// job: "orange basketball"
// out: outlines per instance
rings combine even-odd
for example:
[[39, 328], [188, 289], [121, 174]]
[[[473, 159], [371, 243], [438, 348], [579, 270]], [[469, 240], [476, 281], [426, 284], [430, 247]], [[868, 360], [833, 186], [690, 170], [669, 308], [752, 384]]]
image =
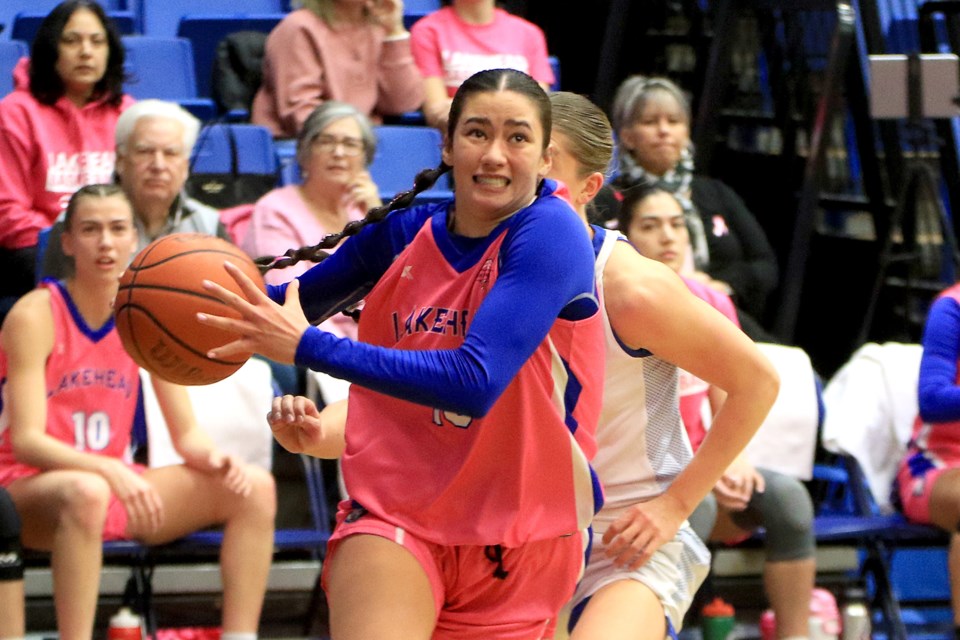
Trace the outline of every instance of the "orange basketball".
[[125, 349], [140, 366], [168, 381], [184, 385], [205, 385], [221, 380], [239, 369], [252, 354], [242, 354], [221, 360], [209, 359], [206, 354], [211, 349], [236, 340], [237, 334], [201, 324], [195, 317], [198, 312], [222, 316], [240, 317], [233, 309], [222, 303], [203, 288], [202, 280], [210, 280], [242, 296], [239, 287], [222, 265], [228, 261], [237, 266], [264, 291], [265, 287], [256, 265], [242, 250], [222, 239], [213, 236], [191, 233], [179, 233], [158, 238], [138, 254], [122, 276], [114, 307], [116, 325]]

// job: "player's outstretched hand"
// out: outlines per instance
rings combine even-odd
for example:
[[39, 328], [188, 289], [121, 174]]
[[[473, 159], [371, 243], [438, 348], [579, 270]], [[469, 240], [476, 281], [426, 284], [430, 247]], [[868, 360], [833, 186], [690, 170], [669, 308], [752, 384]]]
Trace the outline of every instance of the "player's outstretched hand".
[[321, 413], [311, 400], [303, 396], [286, 395], [274, 398], [271, 411], [267, 414], [267, 419], [276, 440], [287, 450], [293, 453], [304, 453], [315, 457], [331, 459], [341, 457], [345, 446], [344, 433], [346, 414], [346, 401], [342, 401], [326, 406]]
[[297, 347], [304, 332], [309, 326], [299, 302], [298, 280], [294, 280], [287, 286], [285, 304], [281, 306], [275, 303], [232, 263], [226, 261], [223, 266], [239, 285], [243, 296], [238, 295], [209, 280], [204, 281], [204, 288], [240, 314], [239, 319], [200, 313], [196, 316], [201, 323], [239, 334], [239, 338], [227, 344], [211, 350], [207, 355], [212, 359], [221, 359], [236, 355], [254, 352], [281, 363], [293, 364]]
[[616, 565], [634, 570], [645, 564], [659, 547], [674, 537], [686, 517], [680, 504], [670, 494], [663, 494], [648, 501], [631, 506], [617, 520], [612, 523], [604, 535], [603, 540], [607, 557], [613, 558]]

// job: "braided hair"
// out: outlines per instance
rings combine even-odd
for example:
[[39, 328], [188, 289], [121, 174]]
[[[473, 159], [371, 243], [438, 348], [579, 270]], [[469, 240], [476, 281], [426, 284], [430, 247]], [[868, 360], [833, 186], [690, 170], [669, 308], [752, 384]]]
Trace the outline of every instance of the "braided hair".
[[[420, 193], [431, 188], [442, 175], [452, 168], [442, 161], [438, 167], [421, 171], [415, 176], [413, 188], [398, 194], [386, 204], [371, 209], [363, 219], [351, 221], [339, 232], [324, 236], [317, 244], [287, 251], [280, 257], [264, 256], [255, 260], [262, 274], [272, 269], [289, 267], [301, 261], [320, 262], [331, 255], [327, 250], [335, 247], [344, 239], [360, 232], [366, 225], [382, 221], [393, 211], [409, 207]], [[510, 69], [494, 69], [479, 72], [467, 79], [456, 92], [450, 108], [445, 145], [449, 148], [461, 116], [466, 100], [475, 94], [509, 90], [528, 97], [537, 107], [544, 132], [544, 150], [549, 143], [551, 130], [551, 108], [549, 98], [536, 81], [525, 73]]]

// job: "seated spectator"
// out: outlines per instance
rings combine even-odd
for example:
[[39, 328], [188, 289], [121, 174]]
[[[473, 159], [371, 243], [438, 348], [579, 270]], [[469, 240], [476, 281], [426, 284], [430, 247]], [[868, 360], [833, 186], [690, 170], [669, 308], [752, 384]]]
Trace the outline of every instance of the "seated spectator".
[[[131, 107], [118, 119], [115, 134], [117, 160], [116, 173], [120, 185], [133, 206], [138, 251], [157, 238], [175, 232], [204, 233], [230, 239], [220, 220], [218, 211], [187, 196], [183, 189], [188, 175], [190, 156], [197, 138], [200, 125], [198, 120], [176, 104], [157, 100], [142, 100]], [[58, 239], [64, 223], [58, 221], [51, 234], [44, 261], [43, 275], [62, 279], [67, 272], [68, 262]]]
[[[807, 638], [810, 600], [816, 574], [812, 502], [806, 488], [796, 478], [753, 466], [742, 453], [726, 471], [713, 490], [688, 519], [703, 541], [737, 542], [747, 537], [760, 526], [766, 529], [764, 580], [766, 594], [777, 620], [778, 638]], [[618, 224], [620, 229], [644, 256], [660, 261], [680, 273], [686, 260], [690, 245], [683, 207], [673, 194], [660, 186], [640, 186], [628, 191], [620, 209]], [[711, 414], [716, 415], [726, 398], [725, 392], [685, 372], [680, 378], [681, 416], [695, 452], [707, 434], [701, 417], [704, 400], [709, 399]], [[685, 279], [690, 290], [737, 323], [737, 317], [729, 297], [697, 280]]]
[[14, 71], [15, 90], [0, 102], [0, 269], [3, 273], [0, 297], [17, 298], [35, 285], [35, 258], [38, 231], [51, 225], [63, 210], [71, 194], [84, 184], [109, 181], [115, 167], [113, 133], [119, 114], [134, 101], [122, 93], [124, 52], [118, 32], [99, 4], [91, 0], [69, 0], [56, 6], [39, 26], [29, 58], [21, 59]]
[[224, 639], [255, 638], [271, 561], [276, 498], [271, 474], [221, 453], [196, 423], [185, 388], [152, 378], [175, 447], [186, 463], [148, 470], [129, 461], [130, 437], [139, 388], [139, 369], [123, 348], [111, 316], [119, 278], [137, 244], [131, 207], [118, 185], [92, 185], [81, 188], [68, 203], [62, 238], [64, 252], [74, 258], [74, 274], [62, 281], [49, 280], [14, 304], [0, 335], [0, 368], [5, 379], [2, 421], [10, 427], [0, 437], [0, 485], [6, 486], [23, 522], [23, 545], [51, 552], [59, 637], [65, 640], [92, 637], [99, 590], [103, 539], [130, 539], [157, 545], [210, 526], [225, 526], [220, 562], [224, 592], [222, 622]]
[[251, 121], [269, 128], [276, 138], [293, 138], [300, 131], [304, 122], [317, 106], [328, 99], [350, 103], [369, 117], [398, 114], [419, 108], [423, 98], [421, 79], [410, 51], [410, 37], [403, 24], [403, 0], [379, 0], [375, 2], [359, 2], [355, 0], [299, 0], [300, 9], [291, 12], [274, 29], [267, 39], [263, 68], [263, 82], [254, 99]]
[[[778, 262], [761, 226], [736, 193], [720, 181], [695, 173], [690, 140], [690, 112], [687, 100], [681, 89], [668, 79], [633, 76], [623, 82], [617, 91], [612, 109], [612, 122], [620, 140], [620, 170], [613, 186], [621, 190], [645, 182], [653, 182], [676, 195], [685, 209], [692, 247], [692, 268], [684, 274], [734, 298], [740, 312], [740, 319], [746, 333], [755, 339], [769, 340], [762, 330], [762, 320], [768, 299], [778, 283]], [[606, 215], [616, 218], [616, 210]]]
[[[254, 206], [252, 217], [241, 244], [242, 248], [253, 257], [282, 255], [289, 249], [314, 244], [323, 236], [339, 232], [349, 221], [362, 219], [370, 208], [381, 205], [377, 187], [367, 170], [376, 150], [376, 140], [369, 120], [352, 105], [330, 100], [316, 108], [304, 124], [297, 139], [297, 158], [303, 180], [301, 184], [284, 186], [266, 194]], [[267, 271], [264, 279], [271, 284], [282, 284], [300, 275], [313, 266], [313, 262], [303, 261], [291, 267]], [[356, 338], [356, 322], [338, 314], [325, 326], [342, 336]]]
[[452, 99], [457, 89], [464, 80], [479, 71], [496, 68], [510, 68], [522, 71], [533, 77], [546, 91], [554, 81], [554, 74], [548, 60], [546, 41], [543, 31], [536, 25], [497, 7], [495, 0], [443, 0], [444, 7], [416, 22], [411, 29], [411, 45], [414, 58], [423, 78], [424, 96], [423, 110], [427, 123], [445, 132], [448, 113]]
[[15, 506], [5, 489], [0, 486], [0, 610], [3, 614], [0, 618], [0, 640], [21, 640], [25, 634], [24, 608], [25, 604], [24, 591], [24, 567], [20, 539], [21, 524]]
[[915, 421], [912, 436], [896, 477], [896, 494], [903, 512], [912, 521], [935, 525], [950, 533], [949, 558], [948, 562], [955, 633], [960, 636], [960, 568], [957, 561], [960, 556], [960, 533], [957, 526], [960, 521], [960, 459], [957, 446], [957, 426], [960, 422], [960, 388], [957, 381], [960, 368], [960, 284], [956, 284], [941, 293], [930, 307], [923, 334], [918, 386], [918, 415]]

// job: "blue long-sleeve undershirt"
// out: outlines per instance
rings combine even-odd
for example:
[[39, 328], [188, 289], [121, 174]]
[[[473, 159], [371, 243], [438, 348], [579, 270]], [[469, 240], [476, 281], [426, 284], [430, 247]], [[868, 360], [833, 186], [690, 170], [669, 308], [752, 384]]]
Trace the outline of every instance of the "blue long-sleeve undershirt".
[[[313, 326], [304, 333], [296, 353], [296, 364], [319, 370], [392, 396], [465, 415], [483, 416], [541, 342], [558, 316], [577, 320], [596, 312], [593, 251], [583, 224], [566, 204], [555, 198], [542, 198], [501, 224], [509, 229], [500, 251], [501, 267], [495, 284], [479, 308], [460, 347], [448, 350], [404, 350], [375, 346], [337, 337]], [[423, 224], [431, 224], [452, 265], [470, 265], [498, 232], [478, 241], [450, 235], [446, 230], [447, 204], [422, 206], [392, 214], [383, 222], [369, 226], [349, 240], [330, 257], [300, 277], [300, 298], [308, 317], [314, 322], [356, 301], [372, 287]], [[284, 298], [285, 286], [269, 288], [272, 299], [280, 301]], [[366, 308], [363, 313], [376, 313], [380, 310]]]
[[960, 305], [953, 297], [943, 297], [936, 300], [930, 309], [924, 331], [923, 342], [923, 355], [921, 361], [918, 390], [919, 412], [925, 422], [943, 422], [960, 420], [960, 388], [957, 384], [957, 362], [960, 355]]

